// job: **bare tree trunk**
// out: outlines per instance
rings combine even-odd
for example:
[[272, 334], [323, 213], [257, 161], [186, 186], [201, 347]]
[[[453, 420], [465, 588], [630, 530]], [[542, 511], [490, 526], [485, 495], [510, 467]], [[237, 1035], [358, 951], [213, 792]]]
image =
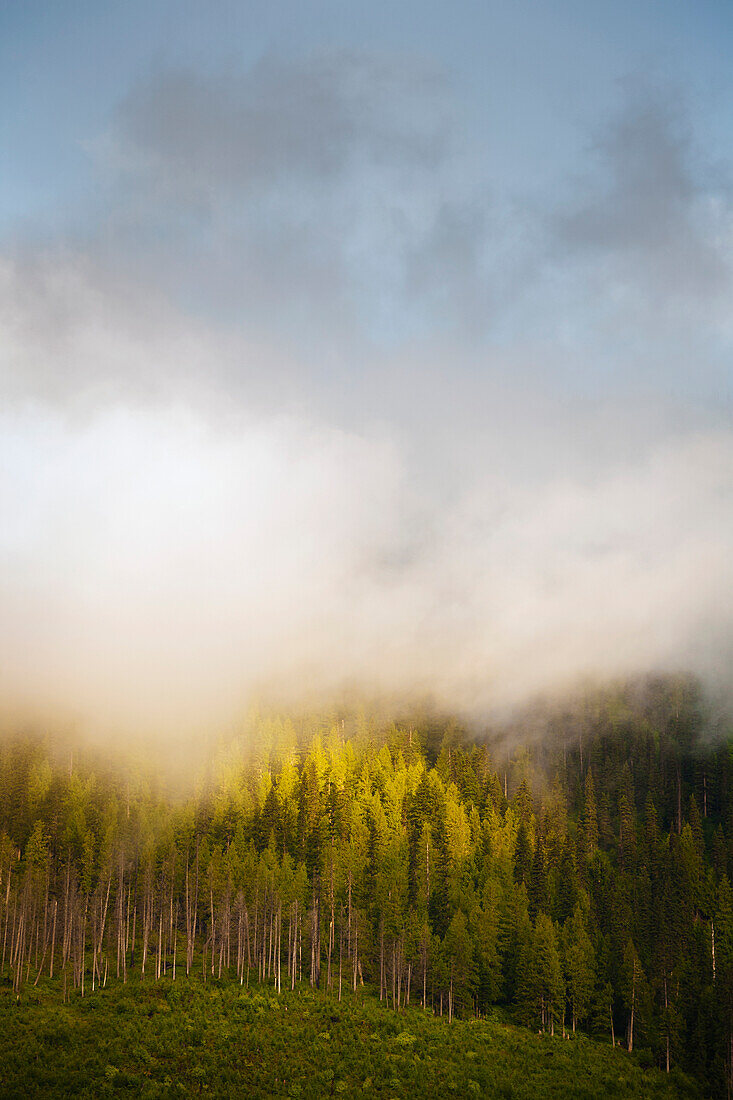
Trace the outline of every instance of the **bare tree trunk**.
[[282, 904], [280, 900], [279, 904], [277, 925], [278, 929], [277, 940], [277, 989], [278, 995], [281, 991], [281, 942], [282, 920]]
[[[255, 964], [259, 967], [258, 944], [258, 915], [259, 893], [259, 884], [257, 884], [255, 892], [254, 932], [253, 943], [253, 956]], [[248, 974], [248, 985], [249, 983], [249, 972]]]
[[329, 924], [329, 933], [327, 955], [327, 977], [326, 988], [330, 991], [332, 984], [332, 979], [331, 966], [334, 930], [333, 910], [332, 909]]
[[147, 958], [151, 919], [151, 900], [149, 895], [149, 891], [146, 886], [146, 891], [143, 906], [143, 941], [141, 971], [141, 977], [144, 977]]
[[168, 951], [175, 956], [175, 941], [174, 918], [174, 868], [172, 865], [171, 872], [171, 889], [169, 903], [169, 919], [168, 942]]
[[348, 886], [348, 924], [347, 951], [350, 959], [352, 955], [352, 871], [349, 867]]
[[176, 981], [177, 940], [178, 938], [177, 932], [178, 926], [178, 901], [175, 902], [175, 923], [173, 926], [173, 949], [172, 972], [172, 980]]
[[6, 952], [7, 937], [9, 918], [9, 907], [12, 865], [8, 869], [8, 873], [6, 887], [5, 910], [5, 919], [3, 941], [2, 964], [0, 968], [0, 974], [4, 971]]
[[216, 930], [213, 897], [213, 886], [210, 890], [210, 901], [211, 931], [210, 935], [211, 943], [211, 974], [214, 975], [215, 957], [215, 938]]
[[383, 1000], [385, 989], [385, 981], [384, 946], [384, 929], [383, 918], [380, 921], [380, 1001]]
[[664, 981], [665, 1015], [666, 1031], [666, 1071], [669, 1075], [670, 1069], [670, 1034], [669, 1030], [668, 1001], [667, 976], [665, 968]]
[[338, 996], [338, 1000], [341, 1001], [342, 995], [342, 971], [343, 949], [343, 915], [341, 913], [339, 925], [339, 973]]
[[86, 930], [87, 917], [88, 899], [88, 894], [85, 899], [84, 909], [82, 921], [81, 956], [80, 960], [81, 970], [81, 996], [84, 997], [85, 962]]
[[159, 913], [159, 924], [157, 946], [156, 969], [156, 980], [160, 980], [161, 975], [162, 955], [163, 923], [162, 904]]
[[137, 919], [137, 880], [136, 878], [135, 895], [133, 901], [133, 920], [131, 940], [131, 945], [130, 962], [131, 968], [134, 968], [135, 962], [136, 929]]
[[58, 902], [55, 898], [54, 903], [54, 907], [52, 931], [52, 937], [49, 975], [50, 979], [53, 979], [53, 971], [57, 922]]
[[249, 986], [251, 964], [252, 960], [251, 947], [250, 928], [248, 908], [245, 905], [245, 923], [247, 952], [247, 989]]

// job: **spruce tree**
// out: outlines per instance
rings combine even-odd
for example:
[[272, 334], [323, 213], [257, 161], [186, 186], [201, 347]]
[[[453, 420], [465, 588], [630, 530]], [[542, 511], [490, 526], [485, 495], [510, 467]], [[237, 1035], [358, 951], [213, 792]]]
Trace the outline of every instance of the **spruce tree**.
[[583, 849], [586, 860], [591, 860], [597, 849], [599, 833], [598, 826], [598, 817], [592, 768], [589, 768], [586, 774], [583, 810], [581, 823], [583, 840]]

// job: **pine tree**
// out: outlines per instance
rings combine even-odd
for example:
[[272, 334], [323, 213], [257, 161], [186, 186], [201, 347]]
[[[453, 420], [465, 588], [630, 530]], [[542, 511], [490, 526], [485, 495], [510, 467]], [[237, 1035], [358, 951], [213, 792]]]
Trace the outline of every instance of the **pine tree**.
[[597, 807], [592, 769], [590, 767], [586, 773], [584, 802], [581, 825], [582, 829], [584, 855], [587, 860], [591, 860], [597, 849], [599, 836]]
[[526, 777], [523, 777], [515, 794], [513, 801], [513, 807], [521, 822], [522, 822], [528, 827], [533, 817], [533, 800], [530, 785]]
[[554, 915], [561, 923], [565, 922], [572, 914], [576, 904], [578, 891], [577, 874], [571, 838], [566, 838], [562, 850], [557, 876], [557, 882], [556, 901]]
[[542, 841], [542, 837], [537, 838], [528, 887], [528, 895], [530, 916], [534, 919], [539, 911], [547, 911], [549, 907], [548, 886], [547, 872]]
[[619, 856], [621, 865], [625, 870], [630, 872], [634, 870], [636, 855], [636, 835], [633, 811], [626, 794], [622, 794], [619, 800]]
[[531, 938], [521, 960], [518, 993], [518, 999], [527, 1020], [537, 1019], [543, 1029], [547, 1029], [554, 1035], [555, 1024], [563, 1022], [565, 990], [561, 962], [558, 950], [556, 932], [552, 921], [547, 914], [539, 912]]
[[571, 1010], [572, 1028], [575, 1032], [577, 1024], [585, 1021], [591, 1005], [596, 978], [595, 952], [587, 928], [587, 915], [583, 905], [579, 903], [575, 908], [572, 918], [566, 923], [564, 930], [564, 963], [568, 996]]
[[533, 862], [533, 856], [528, 829], [522, 820], [516, 834], [516, 847], [514, 857], [514, 872], [516, 881], [528, 886], [531, 878]]
[[459, 909], [451, 921], [444, 940], [444, 954], [447, 964], [449, 979], [448, 997], [449, 1019], [453, 1017], [456, 1007], [460, 1008], [466, 1006], [474, 989], [476, 974], [474, 945], [469, 933], [467, 920], [463, 910]]
[[639, 1005], [641, 998], [642, 985], [645, 977], [633, 940], [629, 939], [624, 950], [622, 976], [622, 997], [628, 1013], [627, 1032], [627, 1048], [631, 1053], [633, 1049], [635, 1029], [638, 1025]]

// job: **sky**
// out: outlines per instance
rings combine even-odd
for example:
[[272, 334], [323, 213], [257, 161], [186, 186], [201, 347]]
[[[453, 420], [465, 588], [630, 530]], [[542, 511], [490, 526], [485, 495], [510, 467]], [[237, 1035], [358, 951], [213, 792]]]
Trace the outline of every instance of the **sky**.
[[345, 689], [435, 701], [478, 719], [587, 679], [689, 669], [717, 691], [729, 684], [733, 654], [733, 279], [733, 10], [728, 3], [682, 0], [414, 3], [30, 2], [0, 9], [0, 720], [48, 723], [103, 735], [192, 736], [235, 727], [254, 698], [329, 698]]

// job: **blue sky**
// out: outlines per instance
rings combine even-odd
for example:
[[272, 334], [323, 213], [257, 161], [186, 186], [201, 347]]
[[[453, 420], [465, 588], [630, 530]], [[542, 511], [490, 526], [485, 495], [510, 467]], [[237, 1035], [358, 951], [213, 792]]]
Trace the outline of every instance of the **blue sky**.
[[[518, 328], [547, 340], [546, 312], [567, 314], [564, 338], [587, 325], [592, 303], [578, 303], [576, 287], [565, 289], [566, 299], [555, 297], [562, 283], [578, 275], [577, 255], [557, 262], [557, 227], [568, 210], [600, 201], [610, 129], [655, 105], [657, 138], [674, 142], [698, 207], [728, 198], [733, 133], [732, 11], [727, 3], [6, 3], [0, 13], [0, 131], [7, 154], [0, 183], [0, 238], [13, 248], [62, 244], [84, 251], [108, 248], [107, 266], [133, 265], [160, 292], [187, 310], [225, 318], [241, 311], [241, 302], [225, 288], [243, 281], [258, 320], [270, 317], [279, 334], [341, 362], [347, 340], [349, 357], [357, 360], [355, 337], [389, 343], [434, 336], [451, 325], [468, 333], [469, 344], [513, 344]], [[358, 131], [368, 113], [384, 129], [392, 125], [391, 150], [371, 144], [348, 182], [336, 164], [323, 185], [328, 218], [337, 210], [362, 224], [361, 238], [347, 233], [336, 214], [326, 230], [340, 236], [336, 247], [327, 234], [284, 273], [275, 266], [256, 286], [227, 254], [221, 235], [250, 218], [272, 227], [256, 254], [288, 251], [301, 224], [317, 214], [313, 194], [295, 185], [276, 211], [263, 195], [211, 194], [192, 210], [191, 196], [168, 195], [157, 206], [150, 192], [177, 166], [143, 164], [155, 136], [124, 131], [133, 111], [154, 117], [165, 86], [170, 121], [185, 130], [185, 111], [213, 111], [201, 124], [221, 146], [250, 139], [237, 129], [236, 114], [259, 96], [260, 125], [268, 126], [265, 100], [280, 81], [286, 98], [289, 66], [302, 80], [329, 80], [330, 105], [288, 107], [306, 155], [310, 126], [322, 152], [341, 141], [343, 157], [355, 159], [368, 137]], [[335, 117], [318, 117], [318, 110], [333, 111], [360, 67], [362, 85], [350, 107], [351, 147], [347, 137], [327, 131]], [[442, 145], [441, 168], [396, 162], [413, 134]], [[454, 268], [442, 299], [435, 285], [414, 286], [433, 232], [436, 262]], [[310, 289], [323, 285], [325, 294], [345, 291], [339, 312], [352, 315], [337, 339]], [[176, 105], [172, 77], [189, 81], [188, 98]], [[719, 355], [717, 332], [706, 332], [706, 360]], [[273, 290], [298, 280], [286, 309]], [[273, 167], [272, 191], [283, 184], [284, 160]], [[197, 157], [192, 148], [177, 150], [186, 171]], [[395, 157], [391, 181], [382, 172], [386, 158]], [[199, 277], [173, 279], [171, 271], [198, 271]], [[228, 122], [222, 117], [221, 100], [234, 103]], [[720, 370], [714, 364], [712, 390], [720, 392]], [[285, 150], [293, 134], [274, 134]], [[656, 334], [643, 356], [655, 358]], [[599, 377], [600, 365], [575, 378]]]
[[617, 81], [640, 76], [667, 83], [683, 96], [697, 130], [723, 155], [730, 141], [733, 112], [733, 81], [729, 63], [733, 13], [728, 3], [663, 0], [616, 3], [558, 0], [554, 2], [482, 3], [292, 3], [174, 2], [32, 2], [3, 5], [0, 15], [0, 88], [5, 165], [0, 197], [4, 228], [12, 231], [16, 219], [59, 216], [59, 206], [88, 191], [91, 166], [84, 147], [108, 124], [110, 114], [134, 83], [157, 69], [182, 66], [205, 72], [249, 66], [265, 53], [299, 56], [323, 49], [357, 48], [424, 58], [444, 69], [456, 90], [474, 140], [482, 153], [492, 156], [492, 169], [499, 181], [525, 188], [554, 182], [576, 168], [593, 122], [613, 109], [618, 97]]
[[713, 2], [317, 3], [29, 3], [0, 6], [0, 613], [0, 691], [10, 718], [48, 715], [102, 729], [200, 729], [232, 721], [262, 684], [289, 693], [338, 690], [346, 683], [394, 693], [431, 692], [473, 715], [585, 677], [689, 667], [716, 688], [730, 682], [733, 643], [733, 425], [731, 413], [733, 334], [733, 7]]

